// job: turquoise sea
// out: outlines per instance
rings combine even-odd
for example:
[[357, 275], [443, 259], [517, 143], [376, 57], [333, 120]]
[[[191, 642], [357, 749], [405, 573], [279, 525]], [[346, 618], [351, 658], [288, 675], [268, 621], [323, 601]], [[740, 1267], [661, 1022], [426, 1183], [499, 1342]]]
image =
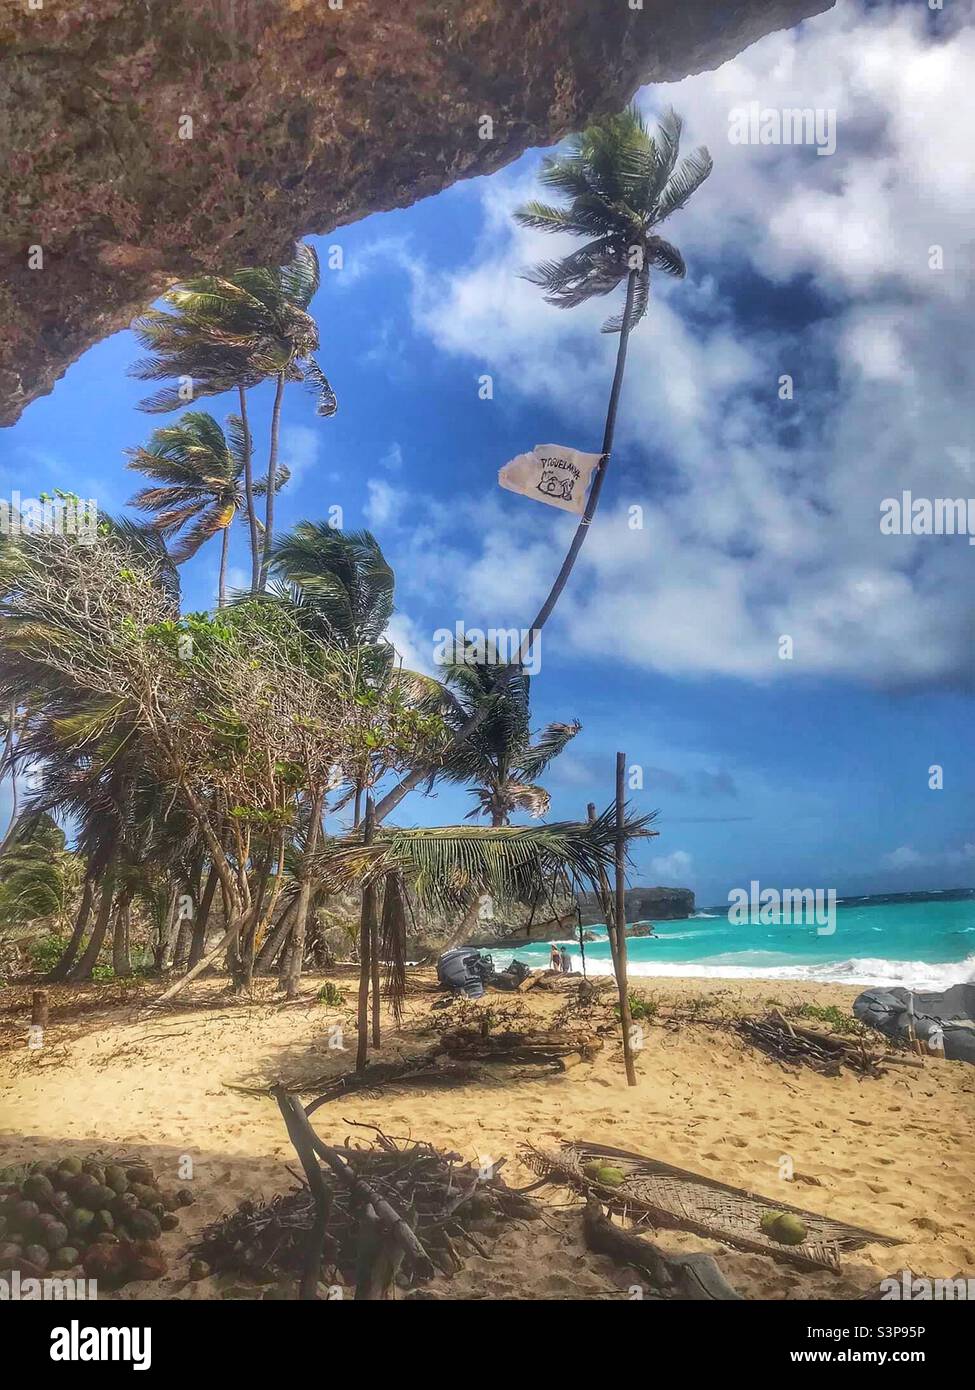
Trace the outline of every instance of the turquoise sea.
[[[655, 922], [656, 937], [628, 939], [629, 976], [796, 979], [868, 985], [882, 983], [937, 990], [975, 977], [975, 891], [962, 894], [924, 895], [893, 901], [869, 898], [838, 900], [833, 935], [818, 934], [815, 926], [756, 923], [732, 925], [720, 909], [703, 912], [685, 920]], [[497, 947], [490, 950], [497, 968], [503, 968], [513, 957], [536, 969], [548, 967], [549, 943], [539, 942], [510, 952]], [[584, 943], [587, 974], [611, 974], [610, 952], [604, 926], [587, 928], [598, 940]], [[565, 938], [575, 970], [582, 969], [578, 938]]]

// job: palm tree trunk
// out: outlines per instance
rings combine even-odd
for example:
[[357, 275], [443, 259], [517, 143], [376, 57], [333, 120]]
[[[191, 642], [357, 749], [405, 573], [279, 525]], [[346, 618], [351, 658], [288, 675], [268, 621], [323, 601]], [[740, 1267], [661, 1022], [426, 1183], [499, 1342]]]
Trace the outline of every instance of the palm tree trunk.
[[[587, 504], [557, 577], [524, 640], [514, 661], [503, 670], [494, 690], [501, 690], [518, 666], [529, 659], [535, 640], [551, 614], [567, 582], [586, 537], [598, 504], [613, 446], [617, 414], [625, 368], [634, 297], [639, 271], [631, 270], [627, 280], [626, 301], [605, 425], [600, 462], [597, 466]], [[419, 765], [386, 794], [376, 807], [376, 822], [382, 821], [417, 784], [430, 774], [429, 766]], [[452, 751], [467, 740], [487, 716], [489, 706], [485, 701], [453, 737], [448, 751]]]
[[97, 916], [86, 948], [81, 958], [69, 972], [68, 978], [73, 981], [90, 980], [108, 929], [114, 896], [115, 874], [114, 867], [110, 866], [103, 874], [101, 882], [101, 894]]
[[230, 529], [229, 524], [222, 528], [222, 535], [218, 590], [218, 608], [224, 608], [226, 600], [226, 577]]
[[284, 373], [278, 373], [277, 384], [272, 414], [267, 483], [264, 542], [258, 590], [262, 592], [266, 588], [273, 537], [275, 485], [279, 444], [280, 418], [285, 380]]
[[251, 592], [256, 593], [258, 589], [260, 570], [259, 538], [254, 496], [252, 458], [253, 448], [246, 402], [246, 394], [243, 386], [238, 386], [240, 413], [245, 451], [244, 468], [245, 500], [248, 520], [252, 565]]
[[293, 897], [285, 906], [278, 920], [267, 934], [256, 956], [254, 968], [256, 973], [269, 973], [291, 929], [291, 920], [297, 906], [298, 899]]
[[157, 972], [162, 973], [166, 967], [166, 961], [176, 933], [176, 924], [175, 919], [179, 893], [179, 885], [174, 883], [171, 887], [167, 903], [165, 919], [161, 925], [154, 953], [154, 965]]
[[112, 947], [112, 960], [114, 975], [119, 978], [130, 976], [132, 974], [128, 943], [131, 895], [123, 891], [116, 908]]
[[193, 925], [193, 933], [188, 961], [188, 968], [194, 967], [202, 957], [204, 952], [209, 917], [213, 900], [219, 879], [216, 867], [211, 866], [197, 915]]
[[97, 881], [90, 877], [86, 877], [72, 935], [67, 946], [56, 964], [46, 977], [47, 982], [60, 982], [67, 978], [68, 972], [76, 957], [89, 921]]

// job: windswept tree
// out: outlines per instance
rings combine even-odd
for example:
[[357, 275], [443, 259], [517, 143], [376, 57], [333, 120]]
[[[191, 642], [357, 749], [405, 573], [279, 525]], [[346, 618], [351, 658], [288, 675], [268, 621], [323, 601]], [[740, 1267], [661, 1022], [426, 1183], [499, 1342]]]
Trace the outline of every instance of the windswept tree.
[[[284, 386], [289, 382], [303, 382], [315, 392], [318, 415], [328, 417], [338, 408], [335, 393], [315, 357], [320, 345], [318, 328], [308, 308], [320, 284], [319, 262], [314, 247], [300, 243], [290, 263], [280, 267], [241, 268], [226, 275], [200, 275], [174, 287], [163, 296], [163, 308], [153, 308], [132, 324], [137, 338], [150, 355], [133, 365], [132, 374], [144, 380], [175, 379], [178, 384], [161, 389], [141, 404], [149, 412], [169, 412], [199, 398], [237, 389], [239, 399], [245, 502], [249, 525], [252, 561], [252, 591], [256, 593], [266, 586], [274, 526], [275, 481], [279, 476], [279, 435]], [[275, 383], [266, 474], [264, 532], [259, 531], [252, 466], [253, 443], [246, 398], [247, 390], [267, 380]]]
[[578, 721], [551, 723], [534, 736], [531, 729], [530, 678], [521, 668], [512, 675], [503, 666], [484, 661], [457, 660], [443, 668], [444, 690], [438, 703], [448, 728], [454, 732], [463, 728], [476, 712], [484, 716], [469, 738], [449, 750], [436, 778], [460, 784], [474, 783], [471, 793], [477, 802], [466, 818], [487, 817], [494, 827], [507, 825], [513, 812], [522, 811], [537, 819], [548, 813], [551, 795], [536, 780], [582, 728]]
[[[681, 277], [687, 272], [679, 249], [660, 235], [660, 224], [684, 206], [712, 171], [712, 159], [703, 146], [680, 160], [681, 119], [671, 110], [653, 133], [637, 108], [633, 105], [619, 114], [601, 119], [569, 139], [564, 151], [543, 161], [542, 186], [566, 200], [558, 204], [529, 202], [514, 214], [522, 225], [539, 231], [587, 238], [583, 247], [529, 269], [526, 277], [546, 290], [547, 302], [567, 310], [626, 286], [623, 310], [607, 319], [602, 331], [619, 335], [615, 368], [606, 415], [601, 454], [584, 512], [552, 588], [540, 608], [518, 655], [526, 663], [538, 634], [553, 611], [571, 573], [597, 507], [611, 455], [630, 333], [647, 312], [653, 272]], [[426, 774], [418, 767], [378, 803], [376, 816], [382, 820]], [[457, 746], [472, 735], [488, 712], [478, 708], [454, 737]]]
[[226, 578], [230, 530], [237, 513], [246, 506], [243, 483], [247, 451], [240, 417], [230, 416], [226, 435], [214, 417], [205, 411], [186, 412], [176, 424], [155, 430], [147, 446], [129, 450], [129, 467], [155, 480], [156, 486], [142, 488], [128, 504], [154, 516], [153, 525], [169, 542], [174, 562], [184, 563], [217, 534], [222, 535], [218, 587], [218, 605], [223, 608], [226, 598]]

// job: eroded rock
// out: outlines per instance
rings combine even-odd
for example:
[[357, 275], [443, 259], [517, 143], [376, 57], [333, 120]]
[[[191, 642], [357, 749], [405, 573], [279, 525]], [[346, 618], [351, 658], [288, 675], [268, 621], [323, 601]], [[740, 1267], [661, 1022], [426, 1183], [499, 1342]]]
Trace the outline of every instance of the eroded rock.
[[[551, 144], [598, 112], [620, 108], [645, 81], [669, 81], [722, 63], [760, 36], [831, 7], [828, 0], [645, 0], [638, 10], [621, 0], [340, 0], [282, 0], [46, 0], [35, 10], [25, 0], [0, 0], [0, 423], [11, 424], [30, 400], [49, 391], [68, 365], [95, 341], [122, 327], [171, 281], [193, 272], [284, 260], [295, 236], [331, 230], [378, 210], [404, 206], [461, 178], [492, 172], [531, 146]], [[31, 247], [41, 247], [44, 268], [30, 269]]]

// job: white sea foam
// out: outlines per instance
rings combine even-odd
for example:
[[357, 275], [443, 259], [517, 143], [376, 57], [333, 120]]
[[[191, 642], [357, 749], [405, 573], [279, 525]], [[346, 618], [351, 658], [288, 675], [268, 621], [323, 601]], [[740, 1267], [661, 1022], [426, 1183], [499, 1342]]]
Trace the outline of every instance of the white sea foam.
[[[628, 975], [632, 978], [689, 978], [790, 980], [857, 985], [890, 985], [925, 990], [943, 990], [954, 984], [975, 980], [975, 954], [960, 962], [937, 963], [873, 958], [853, 958], [842, 961], [813, 964], [761, 965], [715, 963], [628, 961]], [[612, 973], [611, 962], [588, 955], [587, 960], [587, 975], [608, 975]], [[578, 952], [572, 955], [573, 970], [582, 969]]]

